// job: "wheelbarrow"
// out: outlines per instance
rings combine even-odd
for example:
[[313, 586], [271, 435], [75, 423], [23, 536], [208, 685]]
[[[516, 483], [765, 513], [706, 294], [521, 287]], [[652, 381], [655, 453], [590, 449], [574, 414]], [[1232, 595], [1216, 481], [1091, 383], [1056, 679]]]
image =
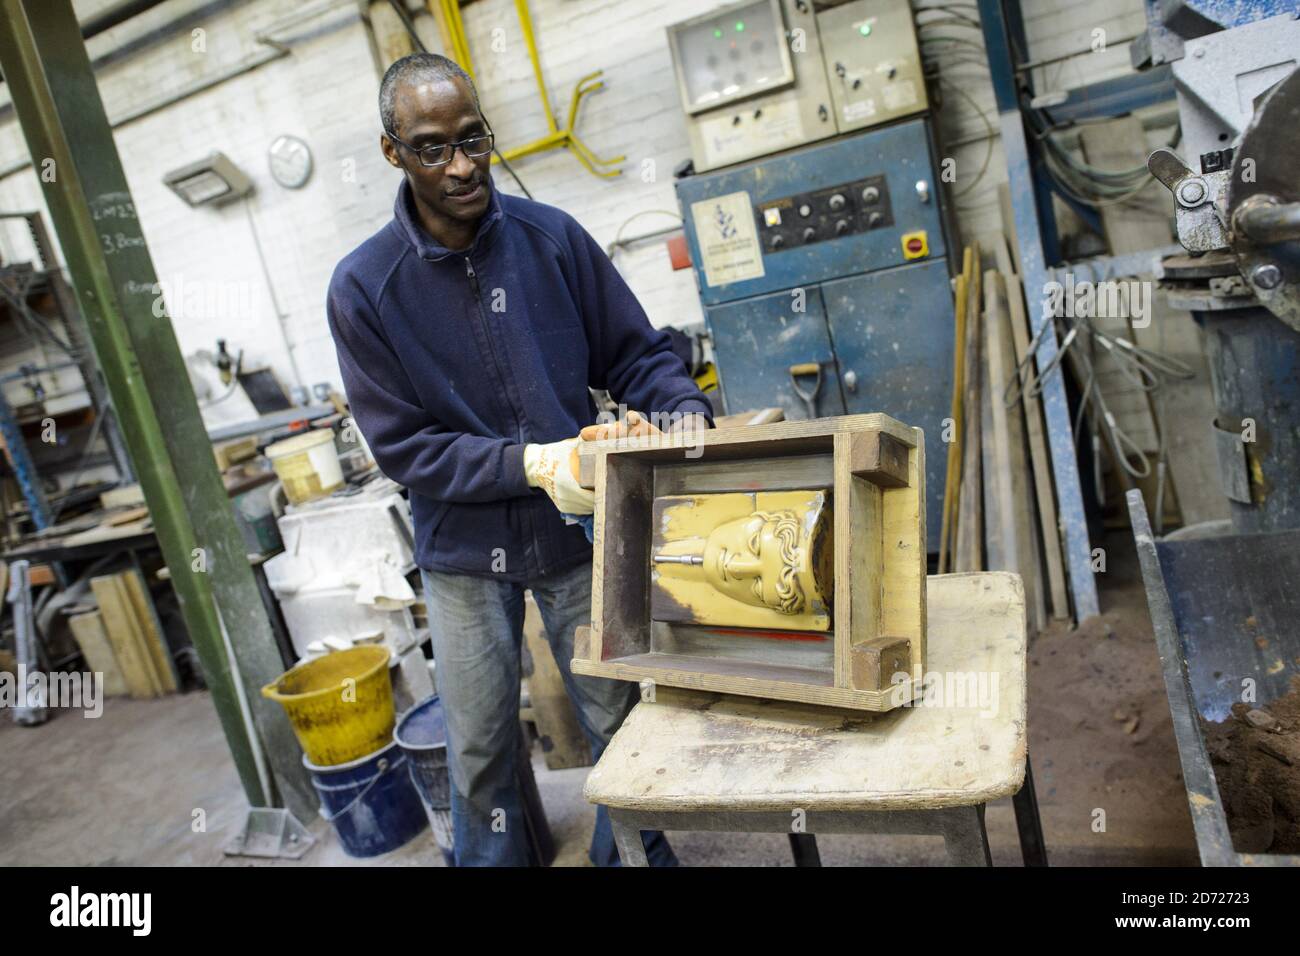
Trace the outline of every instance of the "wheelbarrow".
[[1267, 865], [1300, 866], [1300, 854], [1239, 854], [1234, 848], [1218, 784], [1208, 755], [1201, 720], [1223, 721], [1248, 688], [1256, 706], [1264, 706], [1288, 693], [1292, 677], [1300, 672], [1300, 597], [1294, 585], [1300, 578], [1300, 530], [1178, 539], [1155, 539], [1140, 490], [1132, 490], [1126, 495], [1159, 654], [1201, 862], [1206, 866]]

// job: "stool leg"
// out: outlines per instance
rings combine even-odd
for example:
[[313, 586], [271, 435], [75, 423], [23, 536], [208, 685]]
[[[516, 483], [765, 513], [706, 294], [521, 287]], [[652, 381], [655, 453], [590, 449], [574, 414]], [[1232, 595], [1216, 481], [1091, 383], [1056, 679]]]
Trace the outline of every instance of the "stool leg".
[[610, 808], [609, 813], [614, 838], [623, 867], [645, 867], [649, 866], [641, 836], [640, 828], [632, 818]]
[[821, 867], [822, 865], [815, 835], [806, 833], [788, 833], [794, 863], [795, 867]]
[[1030, 761], [1026, 756], [1025, 776], [1022, 788], [1013, 797], [1013, 805], [1022, 853], [1023, 862], [1026, 867], [1048, 865], [1045, 843]]
[[955, 866], [992, 866], [984, 818], [984, 804], [972, 806], [952, 808], [941, 812], [945, 815], [942, 831], [950, 865]]

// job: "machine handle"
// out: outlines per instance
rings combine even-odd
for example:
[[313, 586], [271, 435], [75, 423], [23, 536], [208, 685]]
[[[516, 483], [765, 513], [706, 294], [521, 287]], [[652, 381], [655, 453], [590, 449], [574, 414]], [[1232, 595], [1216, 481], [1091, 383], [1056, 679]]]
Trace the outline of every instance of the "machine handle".
[[807, 362], [789, 366], [789, 373], [792, 377], [802, 375], [816, 375], [820, 373], [821, 365], [817, 362]]

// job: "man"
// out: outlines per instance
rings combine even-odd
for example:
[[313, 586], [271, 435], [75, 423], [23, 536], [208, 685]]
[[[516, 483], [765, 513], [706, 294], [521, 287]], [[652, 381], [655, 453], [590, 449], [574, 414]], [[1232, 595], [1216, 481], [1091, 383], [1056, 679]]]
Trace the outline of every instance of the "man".
[[[493, 136], [468, 75], [441, 55], [419, 54], [400, 59], [387, 72], [380, 88], [381, 148], [388, 162], [404, 173], [392, 221], [340, 262], [331, 280], [327, 311], [352, 412], [382, 471], [410, 491], [439, 686], [447, 718], [456, 863], [460, 865], [519, 865], [530, 860], [517, 780], [520, 654], [525, 588], [532, 590], [574, 708], [597, 759], [635, 701], [636, 685], [569, 674], [575, 627], [590, 623], [591, 548], [582, 529], [561, 516], [591, 514], [594, 496], [578, 485], [570, 466], [580, 430], [597, 419], [588, 387], [607, 388], [618, 403], [654, 416], [670, 416], [678, 427], [711, 427], [711, 407], [594, 240], [568, 214], [538, 203], [497, 193], [489, 173]], [[612, 866], [619, 862], [606, 812], [600, 808], [590, 850], [592, 863]], [[676, 863], [661, 833], [643, 836], [652, 863]]]

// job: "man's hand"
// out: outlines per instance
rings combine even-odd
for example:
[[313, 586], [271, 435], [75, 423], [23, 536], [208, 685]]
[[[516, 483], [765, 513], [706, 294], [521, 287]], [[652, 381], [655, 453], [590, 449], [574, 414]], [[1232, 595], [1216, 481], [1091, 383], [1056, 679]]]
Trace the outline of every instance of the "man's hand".
[[[584, 441], [597, 441], [607, 439], [635, 438], [644, 436], [665, 434], [641, 414], [635, 411], [629, 411], [625, 419], [616, 422], [591, 425], [581, 429], [580, 438]], [[666, 434], [689, 433], [710, 428], [707, 417], [700, 413], [689, 413], [680, 417], [670, 425]]]
[[596, 441], [608, 439], [618, 439], [661, 434], [660, 430], [637, 411], [629, 411], [625, 419], [615, 422], [590, 425], [582, 429], [579, 437], [584, 441]]
[[551, 499], [559, 511], [566, 514], [585, 515], [594, 513], [594, 492], [581, 487], [578, 482], [579, 468], [578, 448], [581, 440], [578, 436], [563, 441], [546, 444], [527, 444], [524, 451], [524, 468], [529, 487], [541, 487]]

